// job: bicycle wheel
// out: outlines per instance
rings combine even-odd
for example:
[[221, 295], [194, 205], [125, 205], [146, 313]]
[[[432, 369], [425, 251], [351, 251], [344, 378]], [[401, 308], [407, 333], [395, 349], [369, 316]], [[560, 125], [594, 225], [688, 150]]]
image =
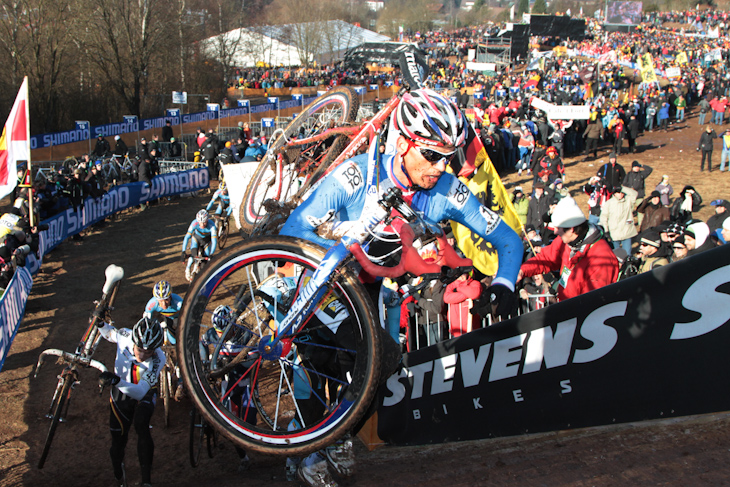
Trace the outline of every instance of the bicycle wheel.
[[55, 404], [51, 407], [52, 413], [51, 424], [49, 428], [42, 453], [38, 462], [38, 468], [42, 469], [49, 453], [50, 449], [57, 427], [59, 423], [65, 406], [70, 396], [72, 385], [74, 381], [71, 377], [67, 376], [63, 378], [63, 384], [59, 393], [55, 400]]
[[229, 234], [229, 225], [227, 219], [224, 215], [220, 217], [220, 222], [218, 240], [218, 246], [221, 250], [224, 248], [228, 238]]
[[207, 453], [209, 458], [214, 458], [215, 450], [218, 445], [218, 432], [214, 428], [207, 424], [205, 424], [205, 430]]
[[170, 369], [168, 365], [164, 365], [161, 375], [161, 384], [160, 397], [163, 403], [164, 420], [164, 424], [166, 428], [169, 426], [169, 416], [170, 404], [172, 396], [172, 377]]
[[[276, 455], [304, 455], [322, 448], [344, 435], [362, 418], [375, 393], [380, 367], [380, 341], [375, 329], [377, 318], [368, 294], [353, 272], [346, 268], [339, 269], [336, 278], [332, 279], [316, 311], [296, 333], [284, 333], [277, 325], [289, 304], [323, 259], [325, 252], [321, 247], [300, 239], [279, 236], [250, 239], [222, 254], [196, 279], [186, 298], [178, 339], [182, 373], [187, 390], [204, 418], [222, 434], [243, 449]], [[209, 362], [200, 358], [199, 343], [209, 329], [213, 310], [223, 304], [230, 306], [236, 318], [232, 325], [242, 337], [247, 361], [239, 375], [248, 382], [258, 414], [247, 408], [238, 416], [230, 412], [220, 389], [211, 379]], [[282, 275], [292, 284], [288, 296], [278, 298], [269, 286], [277, 287], [266, 277]], [[270, 346], [273, 335], [281, 339], [278, 345]], [[314, 389], [306, 384], [318, 384]]]
[[[287, 146], [287, 140], [296, 139], [301, 132], [308, 138], [331, 128], [351, 123], [356, 120], [359, 104], [357, 96], [350, 87], [338, 87], [317, 98], [285, 128], [283, 134], [273, 141], [266, 155], [252, 176], [243, 198], [240, 209], [240, 221], [242, 230], [251, 234], [275, 234], [275, 227], [256, 231], [259, 224], [264, 217], [271, 210], [264, 207], [265, 200], [275, 200], [282, 204], [289, 204], [293, 208], [311, 185], [318, 180], [329, 165], [349, 143], [349, 139], [346, 135], [335, 136], [304, 146]], [[282, 155], [282, 161], [277, 160], [278, 154]]]
[[196, 409], [192, 409], [190, 414], [191, 418], [189, 440], [189, 458], [191, 466], [194, 468], [198, 466], [202, 449], [206, 426], [203, 419], [200, 414]]

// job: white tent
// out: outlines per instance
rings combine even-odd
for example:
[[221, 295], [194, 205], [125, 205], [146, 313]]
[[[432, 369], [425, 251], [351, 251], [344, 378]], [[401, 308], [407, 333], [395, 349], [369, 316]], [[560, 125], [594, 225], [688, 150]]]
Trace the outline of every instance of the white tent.
[[236, 29], [219, 35], [202, 40], [203, 49], [208, 55], [216, 57], [229, 57], [232, 65], [239, 67], [248, 67], [255, 66], [257, 62], [263, 62], [273, 66], [298, 66], [306, 64], [304, 60], [312, 61], [316, 60], [319, 64], [328, 63], [342, 58], [346, 50], [365, 42], [382, 42], [391, 40], [387, 37], [340, 20], [327, 21]]

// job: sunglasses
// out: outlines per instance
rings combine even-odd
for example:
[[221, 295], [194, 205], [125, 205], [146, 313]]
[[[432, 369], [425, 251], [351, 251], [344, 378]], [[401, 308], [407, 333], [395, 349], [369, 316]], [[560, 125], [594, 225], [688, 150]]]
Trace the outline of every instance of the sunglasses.
[[443, 160], [445, 161], [447, 165], [451, 162], [458, 151], [454, 151], [449, 153], [443, 153], [439, 152], [429, 149], [421, 148], [413, 144], [412, 145], [421, 155], [421, 156], [434, 166]]
[[679, 245], [681, 246], [673, 246], [673, 249], [684, 249], [687, 247], [683, 246]]

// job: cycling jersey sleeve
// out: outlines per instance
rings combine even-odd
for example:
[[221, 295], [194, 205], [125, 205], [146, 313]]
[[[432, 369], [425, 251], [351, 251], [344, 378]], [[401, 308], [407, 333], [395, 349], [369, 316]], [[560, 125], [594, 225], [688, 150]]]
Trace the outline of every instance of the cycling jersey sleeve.
[[444, 183], [449, 185], [448, 191], [442, 187], [442, 194], [446, 193], [445, 214], [446, 218], [457, 222], [465, 226], [491, 244], [498, 254], [498, 270], [492, 284], [502, 284], [513, 290], [522, 261], [523, 247], [520, 239], [516, 232], [503, 221], [498, 214], [483, 206], [465, 185], [451, 174], [442, 176]]
[[118, 339], [117, 330], [112, 324], [105, 322], [103, 327], [99, 330], [103, 338], [112, 343], [117, 343]]
[[216, 250], [217, 246], [217, 229], [214, 222], [211, 220], [209, 220], [208, 227], [211, 238], [211, 242], [207, 249], [207, 256], [210, 257], [213, 255]]
[[214, 205], [217, 200], [218, 200], [220, 196], [220, 192], [221, 191], [217, 190], [216, 191], [206, 207], [206, 211], [210, 211]]
[[187, 248], [189, 241], [193, 234], [197, 221], [193, 221], [190, 225], [186, 233], [182, 246], [182, 251], [185, 252]]
[[285, 223], [280, 233], [309, 240], [326, 248], [331, 247], [336, 241], [321, 237], [315, 231], [320, 225], [334, 219], [337, 215], [337, 220], [342, 222], [350, 220], [350, 214], [357, 218], [362, 210], [365, 183], [364, 170], [361, 163], [367, 159], [354, 158], [345, 162], [324, 179], [320, 185], [307, 200], [294, 210]]
[[147, 303], [145, 307], [145, 310], [143, 314], [143, 318], [151, 318], [153, 313], [156, 309], [158, 307], [157, 304], [157, 299], [153, 297]]

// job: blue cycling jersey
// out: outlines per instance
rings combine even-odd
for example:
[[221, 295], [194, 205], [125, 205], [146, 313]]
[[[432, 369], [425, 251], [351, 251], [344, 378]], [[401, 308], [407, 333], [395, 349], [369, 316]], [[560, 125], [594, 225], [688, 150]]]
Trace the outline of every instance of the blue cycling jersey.
[[182, 308], [183, 300], [179, 295], [173, 293], [170, 297], [170, 305], [166, 308], [162, 308], [159, 303], [160, 300], [154, 297], [147, 302], [143, 316], [150, 318], [156, 313], [169, 318], [177, 319]]
[[190, 225], [185, 236], [182, 247], [182, 251], [185, 252], [191, 237], [193, 240], [191, 248], [197, 247], [199, 241], [206, 241], [210, 240], [210, 244], [206, 248], [205, 255], [209, 257], [212, 256], [216, 249], [217, 245], [217, 232], [215, 222], [209, 218], [205, 228], [201, 227], [196, 218]]
[[218, 200], [218, 206], [215, 213], [217, 215], [221, 215], [225, 211], [225, 216], [230, 216], [232, 211], [230, 204], [230, 196], [227, 190], [225, 192], [220, 189], [216, 190], [207, 206], [205, 207], [206, 211], [210, 211]]
[[[513, 290], [522, 260], [523, 248], [519, 236], [498, 215], [481, 204], [463, 183], [450, 173], [444, 173], [434, 188], [403, 195], [411, 199], [410, 204], [413, 209], [421, 213], [423, 218], [432, 224], [452, 220], [465, 226], [489, 243], [497, 250], [499, 267], [493, 284], [503, 284]], [[335, 225], [346, 226], [346, 222], [358, 220], [366, 204], [367, 177], [368, 154], [363, 154], [346, 161], [329, 174], [305, 201], [292, 212], [280, 233], [306, 239], [329, 249], [336, 241], [321, 237], [314, 231], [323, 224], [336, 221]], [[384, 155], [377, 170], [377, 191], [381, 196], [389, 187], [400, 186], [395, 181], [392, 168], [395, 161], [395, 155]]]

